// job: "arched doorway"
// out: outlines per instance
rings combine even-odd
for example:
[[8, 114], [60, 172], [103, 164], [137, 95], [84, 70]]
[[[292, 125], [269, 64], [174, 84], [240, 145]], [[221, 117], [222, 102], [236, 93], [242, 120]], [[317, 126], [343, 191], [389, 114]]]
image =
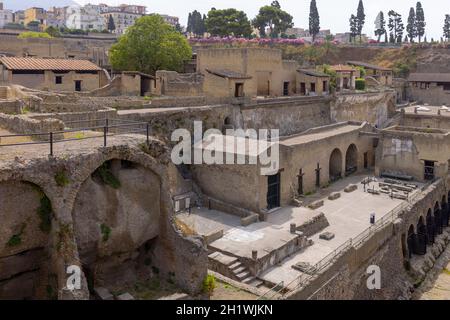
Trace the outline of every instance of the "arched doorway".
[[345, 172], [346, 176], [347, 176], [357, 171], [357, 149], [355, 144], [351, 144], [348, 148], [346, 152], [345, 168]]
[[334, 149], [332, 153], [331, 153], [329, 165], [329, 178], [330, 182], [333, 182], [337, 180], [342, 177], [342, 155], [341, 151], [337, 148], [335, 149]]
[[411, 258], [415, 250], [415, 245], [416, 239], [413, 225], [412, 225], [409, 227], [407, 241], [408, 253], [408, 257]]
[[427, 232], [423, 217], [421, 216], [419, 219], [417, 226], [417, 246], [416, 250], [417, 254], [421, 255], [425, 255], [426, 253], [427, 239]]
[[436, 202], [434, 207], [435, 233], [438, 234], [442, 234], [442, 225], [441, 210], [438, 202]]
[[431, 209], [429, 209], [427, 213], [426, 219], [427, 235], [427, 241], [429, 245], [435, 244], [434, 243], [435, 231], [435, 227], [434, 218], [432, 214]]
[[446, 199], [444, 195], [442, 198], [441, 205], [441, 210], [442, 226], [444, 227], [448, 227], [449, 223], [449, 207]]

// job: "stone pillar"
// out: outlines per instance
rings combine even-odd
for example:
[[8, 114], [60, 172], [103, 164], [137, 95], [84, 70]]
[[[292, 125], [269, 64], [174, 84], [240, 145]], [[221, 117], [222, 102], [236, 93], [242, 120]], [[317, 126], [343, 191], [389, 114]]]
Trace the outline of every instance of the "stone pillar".
[[253, 260], [257, 260], [258, 256], [258, 251], [256, 250], [252, 250], [252, 258]]

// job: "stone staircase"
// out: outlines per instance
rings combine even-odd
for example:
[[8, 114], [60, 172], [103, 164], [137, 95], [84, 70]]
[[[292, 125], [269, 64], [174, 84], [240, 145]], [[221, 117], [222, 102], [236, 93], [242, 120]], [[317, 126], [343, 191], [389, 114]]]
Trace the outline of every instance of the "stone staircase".
[[210, 269], [219, 273], [232, 279], [255, 287], [259, 287], [263, 285], [263, 282], [252, 275], [246, 266], [241, 263], [238, 258], [216, 251], [208, 255], [209, 267]]
[[5, 101], [8, 97], [8, 87], [4, 86], [0, 86], [0, 99], [5, 99]]

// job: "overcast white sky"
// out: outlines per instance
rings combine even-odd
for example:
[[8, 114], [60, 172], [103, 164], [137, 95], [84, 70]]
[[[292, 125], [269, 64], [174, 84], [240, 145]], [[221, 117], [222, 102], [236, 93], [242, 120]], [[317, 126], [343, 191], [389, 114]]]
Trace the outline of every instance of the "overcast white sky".
[[[115, 5], [122, 3], [128, 3], [141, 4], [147, 6], [148, 12], [154, 12], [174, 15], [179, 17], [182, 25], [186, 25], [187, 17], [188, 13], [196, 9], [202, 13], [207, 13], [212, 6], [219, 9], [228, 8], [235, 8], [245, 11], [250, 19], [254, 17], [262, 5], [270, 4], [272, 0], [74, 0], [81, 4], [92, 3], [104, 3]], [[356, 13], [357, 6], [359, 0], [316, 0], [320, 16], [321, 28], [326, 29], [330, 29], [334, 33], [348, 31], [348, 19], [352, 13]], [[363, 32], [373, 37], [375, 18], [380, 10], [384, 11], [386, 17], [388, 11], [391, 9], [401, 13], [406, 28], [407, 19], [410, 7], [415, 7], [416, 0], [364, 0], [366, 16], [366, 23]], [[450, 0], [422, 0], [427, 25], [426, 30], [428, 41], [432, 38], [439, 39], [442, 35], [442, 30], [444, 22], [445, 14], [450, 14]], [[308, 24], [309, 6], [310, 0], [279, 0], [282, 8], [291, 14], [294, 18], [294, 22], [296, 27], [308, 28]]]

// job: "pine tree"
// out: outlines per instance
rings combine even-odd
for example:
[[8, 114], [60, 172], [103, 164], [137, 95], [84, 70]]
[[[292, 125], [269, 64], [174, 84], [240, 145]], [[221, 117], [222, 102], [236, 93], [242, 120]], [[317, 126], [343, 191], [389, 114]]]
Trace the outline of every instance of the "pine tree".
[[112, 32], [116, 29], [114, 20], [111, 14], [110, 13], [108, 20], [108, 26], [107, 24], [108, 31]]
[[356, 19], [357, 35], [358, 33], [360, 40], [360, 44], [362, 41], [362, 30], [365, 23], [365, 17], [363, 1], [361, 0], [360, 0], [358, 5]]
[[450, 39], [450, 14], [446, 14], [445, 18], [444, 25], [443, 29], [444, 31], [443, 35], [446, 40], [449, 41]]
[[416, 27], [417, 35], [419, 40], [419, 44], [421, 42], [421, 38], [424, 36], [425, 32], [425, 26], [426, 26], [423, 8], [421, 2], [417, 2], [416, 7]]
[[358, 34], [358, 26], [357, 17], [353, 14], [352, 14], [349, 20], [350, 26], [350, 42], [353, 42], [355, 38]]
[[416, 15], [413, 7], [411, 7], [410, 10], [408, 18], [407, 26], [406, 31], [407, 29], [407, 33], [411, 42], [412, 43], [413, 43], [415, 38], [417, 35], [417, 28]]
[[389, 20], [388, 25], [390, 32], [390, 42], [393, 43], [395, 42], [400, 43], [402, 42], [404, 27], [402, 20], [401, 15], [396, 12], [392, 10], [390, 10], [388, 14], [389, 16]]
[[317, 35], [320, 31], [320, 19], [318, 11], [315, 0], [311, 0], [310, 6], [309, 23], [309, 32], [312, 37], [313, 42], [314, 42]]
[[187, 26], [186, 31], [189, 33], [193, 32], [192, 31], [192, 13], [189, 13], [188, 18]]
[[387, 42], [386, 27], [385, 29], [386, 23], [386, 22], [384, 18], [384, 13], [381, 11], [380, 11], [375, 22], [376, 27], [375, 34], [377, 37], [378, 35], [378, 42], [380, 42], [381, 37], [384, 33], [386, 35], [386, 39], [385, 42]]

